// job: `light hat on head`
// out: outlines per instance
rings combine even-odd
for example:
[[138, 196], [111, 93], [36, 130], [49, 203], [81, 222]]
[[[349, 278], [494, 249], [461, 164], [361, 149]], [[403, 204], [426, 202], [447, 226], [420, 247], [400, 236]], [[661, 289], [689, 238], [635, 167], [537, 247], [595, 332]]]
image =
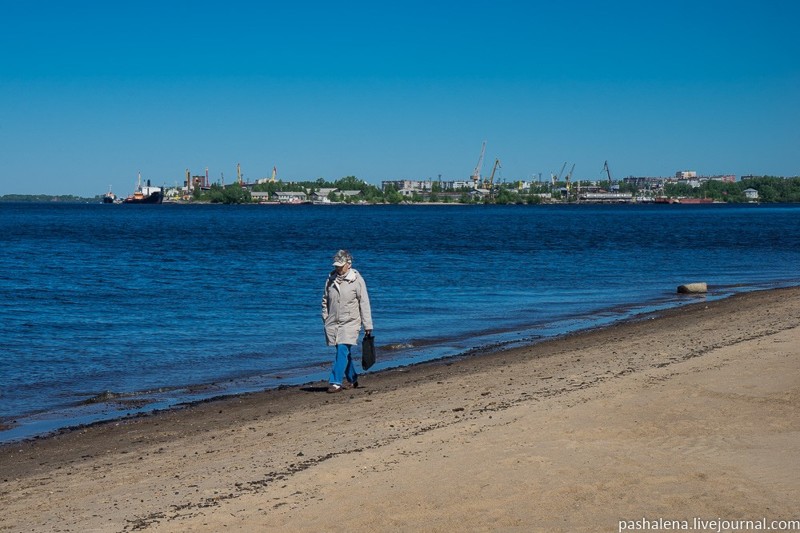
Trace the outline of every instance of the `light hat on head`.
[[346, 264], [352, 264], [352, 257], [350, 253], [345, 250], [340, 250], [333, 256], [333, 267], [340, 267]]

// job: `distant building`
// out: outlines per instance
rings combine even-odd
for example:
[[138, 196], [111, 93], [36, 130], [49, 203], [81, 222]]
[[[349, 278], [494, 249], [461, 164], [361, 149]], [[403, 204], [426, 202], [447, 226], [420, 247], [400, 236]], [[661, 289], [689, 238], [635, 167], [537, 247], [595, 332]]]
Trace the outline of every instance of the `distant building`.
[[481, 188], [477, 188], [470, 191], [469, 194], [473, 199], [483, 199], [490, 196], [491, 192], [487, 189]]
[[329, 198], [330, 193], [339, 191], [335, 188], [320, 188], [311, 194], [311, 200], [315, 202], [319, 202], [326, 203], [330, 201]]
[[708, 179], [710, 180], [724, 182], [728, 183], [732, 183], [736, 182], [736, 176], [734, 175], [718, 175], [714, 176], [710, 176]]
[[449, 181], [441, 182], [442, 190], [450, 190], [473, 189], [475, 185], [470, 181], [458, 180], [456, 181]]
[[696, 171], [680, 171], [676, 173], [674, 180], [681, 182], [686, 182], [693, 187], [697, 187], [701, 183], [707, 181], [718, 181], [732, 183], [736, 181], [736, 175], [722, 175], [702, 176], [698, 176]]
[[262, 192], [255, 191], [251, 192], [251, 198], [255, 201], [256, 201], [260, 203], [262, 202], [266, 202], [270, 200], [270, 193], [268, 192]]
[[748, 201], [758, 201], [759, 197], [759, 194], [757, 190], [752, 188], [748, 188], [743, 191]]
[[390, 181], [382, 181], [382, 190], [385, 192], [388, 187], [392, 187], [399, 192], [404, 190], [418, 192], [431, 191], [433, 187], [433, 183], [432, 180], [392, 180]]
[[174, 187], [166, 190], [164, 195], [165, 199], [175, 200], [184, 197], [182, 192], [178, 187]]
[[387, 188], [391, 187], [404, 196], [411, 196], [416, 193], [422, 195], [433, 192], [434, 184], [438, 185], [440, 192], [451, 191], [472, 190], [476, 188], [472, 181], [450, 181], [418, 180], [393, 180], [389, 181], [382, 181], [382, 191], [386, 192]]
[[633, 201], [633, 195], [629, 192], [587, 192], [585, 193], [581, 193], [578, 198], [580, 202], [593, 203], [629, 203]]
[[196, 189], [203, 190], [209, 190], [210, 186], [209, 181], [207, 175], [199, 175], [191, 176], [191, 178], [187, 172], [186, 180], [184, 182], [184, 188], [187, 192], [191, 192]]
[[273, 198], [281, 203], [302, 203], [308, 201], [306, 192], [280, 191], [273, 194]]
[[341, 190], [343, 191], [338, 191], [338, 194], [345, 198], [354, 198], [362, 194], [363, 193], [359, 190]]
[[631, 185], [639, 189], [660, 189], [664, 187], [665, 178], [659, 177], [627, 177], [623, 179], [624, 183]]

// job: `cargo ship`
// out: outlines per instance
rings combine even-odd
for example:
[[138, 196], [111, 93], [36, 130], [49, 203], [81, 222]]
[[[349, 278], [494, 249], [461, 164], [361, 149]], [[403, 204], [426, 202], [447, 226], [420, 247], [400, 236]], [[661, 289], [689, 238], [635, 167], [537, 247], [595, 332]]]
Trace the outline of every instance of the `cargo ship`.
[[152, 187], [148, 178], [146, 186], [142, 186], [141, 179], [141, 175], [139, 172], [136, 191], [133, 194], [124, 199], [122, 203], [129, 204], [161, 204], [163, 201], [164, 195], [161, 187]]
[[110, 204], [117, 203], [117, 196], [109, 189], [108, 193], [106, 193], [103, 197], [103, 203], [106, 204]]

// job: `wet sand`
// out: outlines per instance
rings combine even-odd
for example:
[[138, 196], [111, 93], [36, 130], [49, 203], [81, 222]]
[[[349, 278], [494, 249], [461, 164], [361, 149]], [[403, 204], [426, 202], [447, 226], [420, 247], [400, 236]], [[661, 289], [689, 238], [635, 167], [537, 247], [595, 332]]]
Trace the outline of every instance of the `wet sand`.
[[507, 351], [365, 375], [362, 388], [326, 395], [323, 383], [212, 401], [151, 416], [102, 424], [0, 448], [0, 531], [332, 531], [338, 529], [388, 531], [617, 531], [621, 520], [761, 519], [784, 520], [800, 518], [800, 287], [739, 295], [722, 301], [697, 303], [635, 321]]

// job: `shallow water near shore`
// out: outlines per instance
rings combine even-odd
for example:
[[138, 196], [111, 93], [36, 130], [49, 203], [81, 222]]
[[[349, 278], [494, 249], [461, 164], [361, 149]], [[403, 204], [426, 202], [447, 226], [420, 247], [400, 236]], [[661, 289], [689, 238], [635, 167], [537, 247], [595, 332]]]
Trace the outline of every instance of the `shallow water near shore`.
[[[796, 206], [274, 206], [162, 206], [0, 204], [0, 332], [3, 368], [0, 398], [0, 442], [33, 436], [62, 427], [118, 417], [221, 395], [326, 379], [332, 350], [325, 346], [319, 313], [321, 294], [332, 254], [339, 248], [349, 248], [367, 282], [372, 301], [379, 358], [376, 370], [529, 342], [637, 316], [642, 313], [749, 290], [800, 284], [800, 207]], [[677, 284], [705, 280], [711, 290], [705, 297], [676, 296]]]

